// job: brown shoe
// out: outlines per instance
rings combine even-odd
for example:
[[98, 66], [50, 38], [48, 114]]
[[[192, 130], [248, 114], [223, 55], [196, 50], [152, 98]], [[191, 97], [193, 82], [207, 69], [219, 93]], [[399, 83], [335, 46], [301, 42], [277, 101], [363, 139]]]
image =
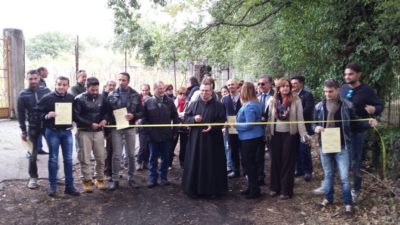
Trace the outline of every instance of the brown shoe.
[[93, 184], [91, 180], [87, 180], [83, 181], [83, 190], [84, 188], [83, 192], [86, 193], [92, 193], [94, 190]]
[[95, 184], [98, 189], [101, 190], [106, 190], [107, 188], [105, 184], [105, 181], [102, 179], [97, 179]]

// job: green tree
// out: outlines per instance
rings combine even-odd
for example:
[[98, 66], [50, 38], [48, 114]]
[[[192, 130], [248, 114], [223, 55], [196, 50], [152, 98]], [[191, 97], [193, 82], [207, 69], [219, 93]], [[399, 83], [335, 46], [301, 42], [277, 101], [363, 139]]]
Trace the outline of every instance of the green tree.
[[35, 36], [27, 41], [26, 47], [26, 51], [27, 55], [30, 60], [38, 59], [44, 56], [56, 57], [62, 53], [67, 52], [73, 53], [72, 52], [74, 48], [73, 38], [69, 35], [58, 32], [47, 32]]

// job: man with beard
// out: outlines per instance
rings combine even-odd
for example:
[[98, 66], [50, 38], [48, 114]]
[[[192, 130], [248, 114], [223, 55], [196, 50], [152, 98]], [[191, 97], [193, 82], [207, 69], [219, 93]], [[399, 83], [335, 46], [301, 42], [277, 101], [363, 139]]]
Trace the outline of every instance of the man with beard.
[[94, 77], [91, 77], [87, 79], [86, 85], [87, 91], [77, 96], [74, 101], [73, 114], [75, 123], [76, 122], [79, 129], [77, 133], [77, 138], [79, 145], [78, 158], [80, 162], [83, 181], [84, 192], [89, 193], [93, 192], [93, 188], [92, 175], [90, 161], [92, 150], [95, 157], [95, 169], [96, 187], [102, 191], [106, 188], [104, 180], [104, 163], [105, 153], [103, 127], [107, 124], [106, 117], [106, 102], [104, 96], [99, 94], [99, 83], [98, 79]]
[[[222, 194], [227, 191], [226, 159], [225, 154], [222, 130], [222, 126], [193, 126], [190, 129], [186, 153], [184, 163], [184, 169], [182, 181], [182, 187], [184, 192], [191, 197], [207, 196], [212, 197]], [[205, 123], [224, 123], [226, 120], [225, 110], [222, 104], [212, 98], [213, 91], [210, 83], [203, 83], [200, 87], [200, 99], [192, 103], [186, 110], [184, 118], [184, 122], [188, 124]]]
[[[27, 73], [27, 79], [29, 84], [28, 88], [21, 91], [18, 98], [18, 102], [17, 106], [18, 112], [18, 118], [21, 130], [22, 131], [21, 136], [22, 140], [27, 141], [27, 137], [32, 143], [32, 152], [29, 158], [29, 173], [30, 179], [28, 184], [28, 188], [33, 189], [38, 187], [37, 181], [38, 177], [37, 162], [38, 147], [39, 135], [41, 140], [42, 126], [41, 120], [39, 114], [34, 112], [34, 108], [40, 99], [46, 94], [50, 92], [49, 88], [39, 86], [39, 80], [40, 76], [36, 70], [32, 70]], [[28, 131], [27, 133], [26, 120], [26, 114], [27, 112], [29, 125], [28, 126]]]
[[[353, 103], [357, 115], [361, 118], [369, 118], [372, 116], [380, 115], [383, 110], [383, 106], [381, 102], [373, 89], [366, 84], [361, 82], [360, 80], [362, 73], [362, 67], [358, 64], [349, 64], [345, 66], [344, 77], [346, 83], [341, 87], [340, 92], [341, 97], [347, 99]], [[363, 149], [367, 128], [359, 126], [352, 129], [351, 145], [351, 163], [353, 179], [352, 196], [354, 202], [361, 189], [362, 178], [361, 173]]]

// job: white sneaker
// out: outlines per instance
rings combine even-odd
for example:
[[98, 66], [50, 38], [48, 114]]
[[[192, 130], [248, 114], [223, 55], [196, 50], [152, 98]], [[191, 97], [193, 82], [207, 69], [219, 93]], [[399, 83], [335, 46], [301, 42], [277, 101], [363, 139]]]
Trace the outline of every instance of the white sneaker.
[[313, 194], [318, 195], [322, 195], [326, 192], [324, 192], [324, 188], [325, 187], [321, 186], [317, 188], [312, 191]]
[[28, 186], [29, 189], [34, 189], [38, 188], [37, 178], [30, 178], [30, 179], [27, 186]]
[[351, 205], [345, 205], [345, 214], [349, 216], [352, 216], [354, 213], [354, 211]]

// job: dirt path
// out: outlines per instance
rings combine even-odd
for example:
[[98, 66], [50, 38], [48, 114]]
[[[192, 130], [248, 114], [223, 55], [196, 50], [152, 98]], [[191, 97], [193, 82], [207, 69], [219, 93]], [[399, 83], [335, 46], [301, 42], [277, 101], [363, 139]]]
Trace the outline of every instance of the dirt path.
[[[54, 199], [47, 197], [46, 192], [48, 183], [46, 179], [40, 180], [40, 188], [36, 190], [26, 189], [26, 180], [15, 180], [0, 182], [0, 224], [219, 224], [360, 224], [400, 224], [399, 197], [394, 197], [378, 182], [367, 176], [364, 183], [365, 190], [362, 194], [361, 200], [356, 207], [356, 213], [352, 218], [344, 217], [339, 188], [336, 184], [335, 205], [322, 211], [315, 206], [322, 200], [322, 196], [313, 196], [310, 191], [319, 185], [322, 175], [316, 158], [316, 173], [312, 182], [307, 183], [302, 179], [296, 179], [294, 197], [289, 200], [281, 200], [267, 196], [268, 179], [267, 185], [262, 187], [263, 196], [259, 199], [253, 200], [245, 200], [239, 193], [241, 189], [245, 187], [244, 178], [229, 180], [229, 193], [218, 199], [190, 199], [182, 193], [180, 186], [181, 169], [173, 168], [170, 172], [169, 177], [172, 185], [165, 187], [158, 187], [151, 189], [145, 187], [148, 171], [136, 172], [136, 179], [144, 186], [139, 189], [131, 189], [127, 187], [126, 176], [122, 180], [120, 189], [114, 193], [110, 193], [96, 190], [93, 194], [83, 194], [79, 197], [63, 196], [63, 186], [58, 187], [58, 197]], [[76, 165], [74, 174], [76, 186], [82, 189], [79, 179], [79, 165]], [[270, 161], [266, 160], [266, 169]], [[392, 189], [400, 196], [397, 189]]]

